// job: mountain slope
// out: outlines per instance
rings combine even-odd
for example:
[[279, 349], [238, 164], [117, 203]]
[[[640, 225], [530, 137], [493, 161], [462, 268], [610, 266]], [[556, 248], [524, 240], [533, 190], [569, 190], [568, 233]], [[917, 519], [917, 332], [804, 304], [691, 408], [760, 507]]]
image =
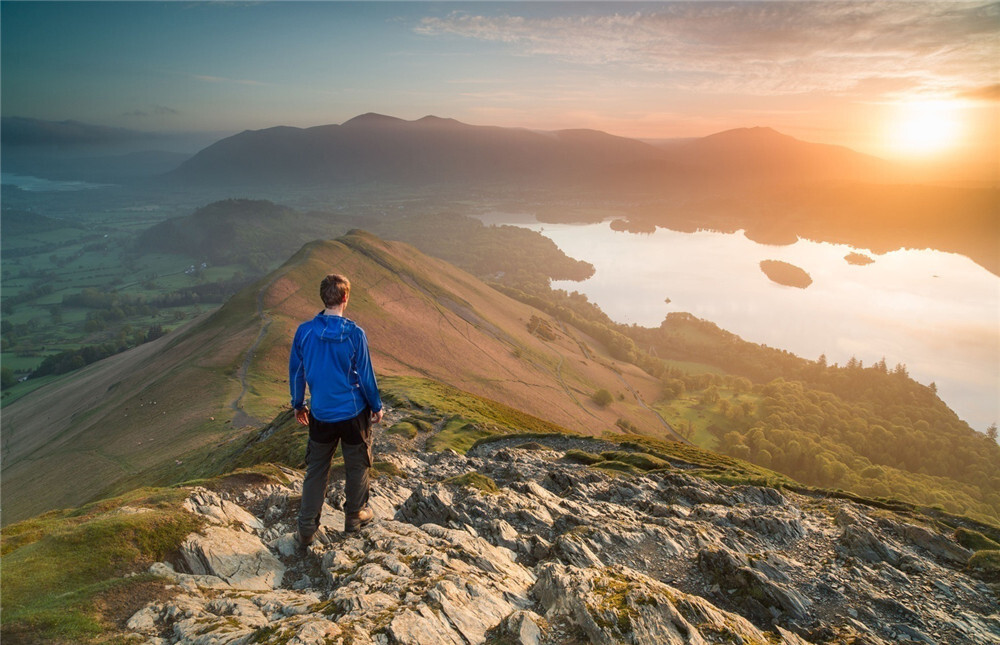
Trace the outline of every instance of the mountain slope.
[[[660, 418], [643, 405], [658, 396], [659, 382], [633, 366], [611, 359], [601, 344], [579, 332], [564, 330], [548, 315], [501, 295], [466, 273], [400, 243], [387, 243], [362, 232], [333, 241], [310, 243], [277, 271], [233, 297], [220, 310], [167, 337], [89, 367], [4, 408], [3, 485], [4, 522], [14, 521], [53, 508], [77, 505], [115, 488], [124, 479], [142, 481], [142, 472], [166, 465], [197, 448], [240, 435], [239, 427], [270, 419], [287, 403], [287, 350], [296, 324], [319, 311], [318, 283], [330, 271], [344, 272], [353, 280], [350, 316], [367, 330], [378, 376], [419, 376], [504, 403], [553, 424], [595, 435], [608, 430], [623, 417], [647, 434], [670, 433]], [[621, 395], [604, 409], [589, 399], [598, 388]]]

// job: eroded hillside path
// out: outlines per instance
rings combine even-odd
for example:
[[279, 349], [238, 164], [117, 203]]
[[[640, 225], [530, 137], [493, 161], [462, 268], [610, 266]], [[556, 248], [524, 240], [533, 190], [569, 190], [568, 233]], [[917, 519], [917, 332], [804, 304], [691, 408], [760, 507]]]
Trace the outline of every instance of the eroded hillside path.
[[267, 290], [280, 278], [284, 276], [284, 272], [275, 276], [258, 290], [255, 300], [257, 317], [263, 322], [256, 338], [245, 354], [244, 359], [237, 373], [241, 388], [239, 395], [231, 402], [230, 407], [235, 413], [231, 424], [235, 427], [253, 426], [259, 428], [264, 426], [265, 422], [246, 413], [242, 406], [242, 402], [249, 389], [247, 375], [257, 349], [262, 341], [266, 336], [272, 321], [271, 317], [265, 312], [263, 305], [263, 297]]

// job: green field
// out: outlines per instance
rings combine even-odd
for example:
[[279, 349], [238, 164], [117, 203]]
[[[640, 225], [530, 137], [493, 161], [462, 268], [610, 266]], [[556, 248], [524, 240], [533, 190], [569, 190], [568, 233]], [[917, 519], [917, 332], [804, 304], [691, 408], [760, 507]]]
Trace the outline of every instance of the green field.
[[[245, 268], [236, 265], [203, 267], [199, 258], [161, 253], [137, 253], [134, 247], [135, 235], [163, 218], [145, 210], [134, 212], [99, 212], [77, 214], [73, 219], [58, 220], [56, 230], [31, 230], [30, 216], [20, 215], [22, 222], [5, 213], [0, 262], [0, 299], [2, 303], [2, 367], [18, 380], [25, 379], [49, 356], [115, 340], [157, 326], [166, 332], [219, 305], [219, 301], [193, 302], [173, 305], [162, 300], [171, 294], [210, 283], [230, 280]], [[103, 294], [117, 294], [125, 301], [150, 303], [150, 310], [115, 312], [104, 323], [87, 322], [100, 312], [99, 308], [75, 305], [66, 300], [92, 289]], [[53, 380], [52, 375], [21, 381], [4, 389], [1, 401], [5, 405]]]

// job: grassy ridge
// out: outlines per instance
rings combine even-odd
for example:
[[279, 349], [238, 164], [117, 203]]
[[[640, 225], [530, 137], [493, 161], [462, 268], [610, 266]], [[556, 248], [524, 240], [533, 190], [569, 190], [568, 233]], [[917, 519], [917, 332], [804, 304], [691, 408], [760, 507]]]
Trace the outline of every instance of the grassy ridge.
[[[4, 608], [1, 625], [4, 639], [57, 643], [107, 642], [103, 636], [114, 626], [104, 610], [112, 598], [129, 597], [128, 607], [137, 610], [148, 601], [150, 576], [123, 577], [142, 570], [176, 550], [188, 534], [200, 527], [199, 519], [181, 509], [181, 503], [189, 492], [183, 489], [140, 489], [123, 496], [88, 505], [72, 511], [53, 511], [3, 529], [3, 564], [2, 591]], [[156, 583], [157, 594], [163, 586]]]

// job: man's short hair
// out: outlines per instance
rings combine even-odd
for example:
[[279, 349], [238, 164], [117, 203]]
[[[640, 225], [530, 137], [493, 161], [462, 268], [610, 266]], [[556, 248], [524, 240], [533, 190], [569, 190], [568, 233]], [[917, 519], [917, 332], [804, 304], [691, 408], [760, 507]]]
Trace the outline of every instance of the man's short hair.
[[351, 287], [350, 282], [345, 276], [337, 274], [329, 274], [322, 281], [320, 287], [320, 296], [324, 304], [328, 308], [337, 307], [345, 302], [349, 295]]

